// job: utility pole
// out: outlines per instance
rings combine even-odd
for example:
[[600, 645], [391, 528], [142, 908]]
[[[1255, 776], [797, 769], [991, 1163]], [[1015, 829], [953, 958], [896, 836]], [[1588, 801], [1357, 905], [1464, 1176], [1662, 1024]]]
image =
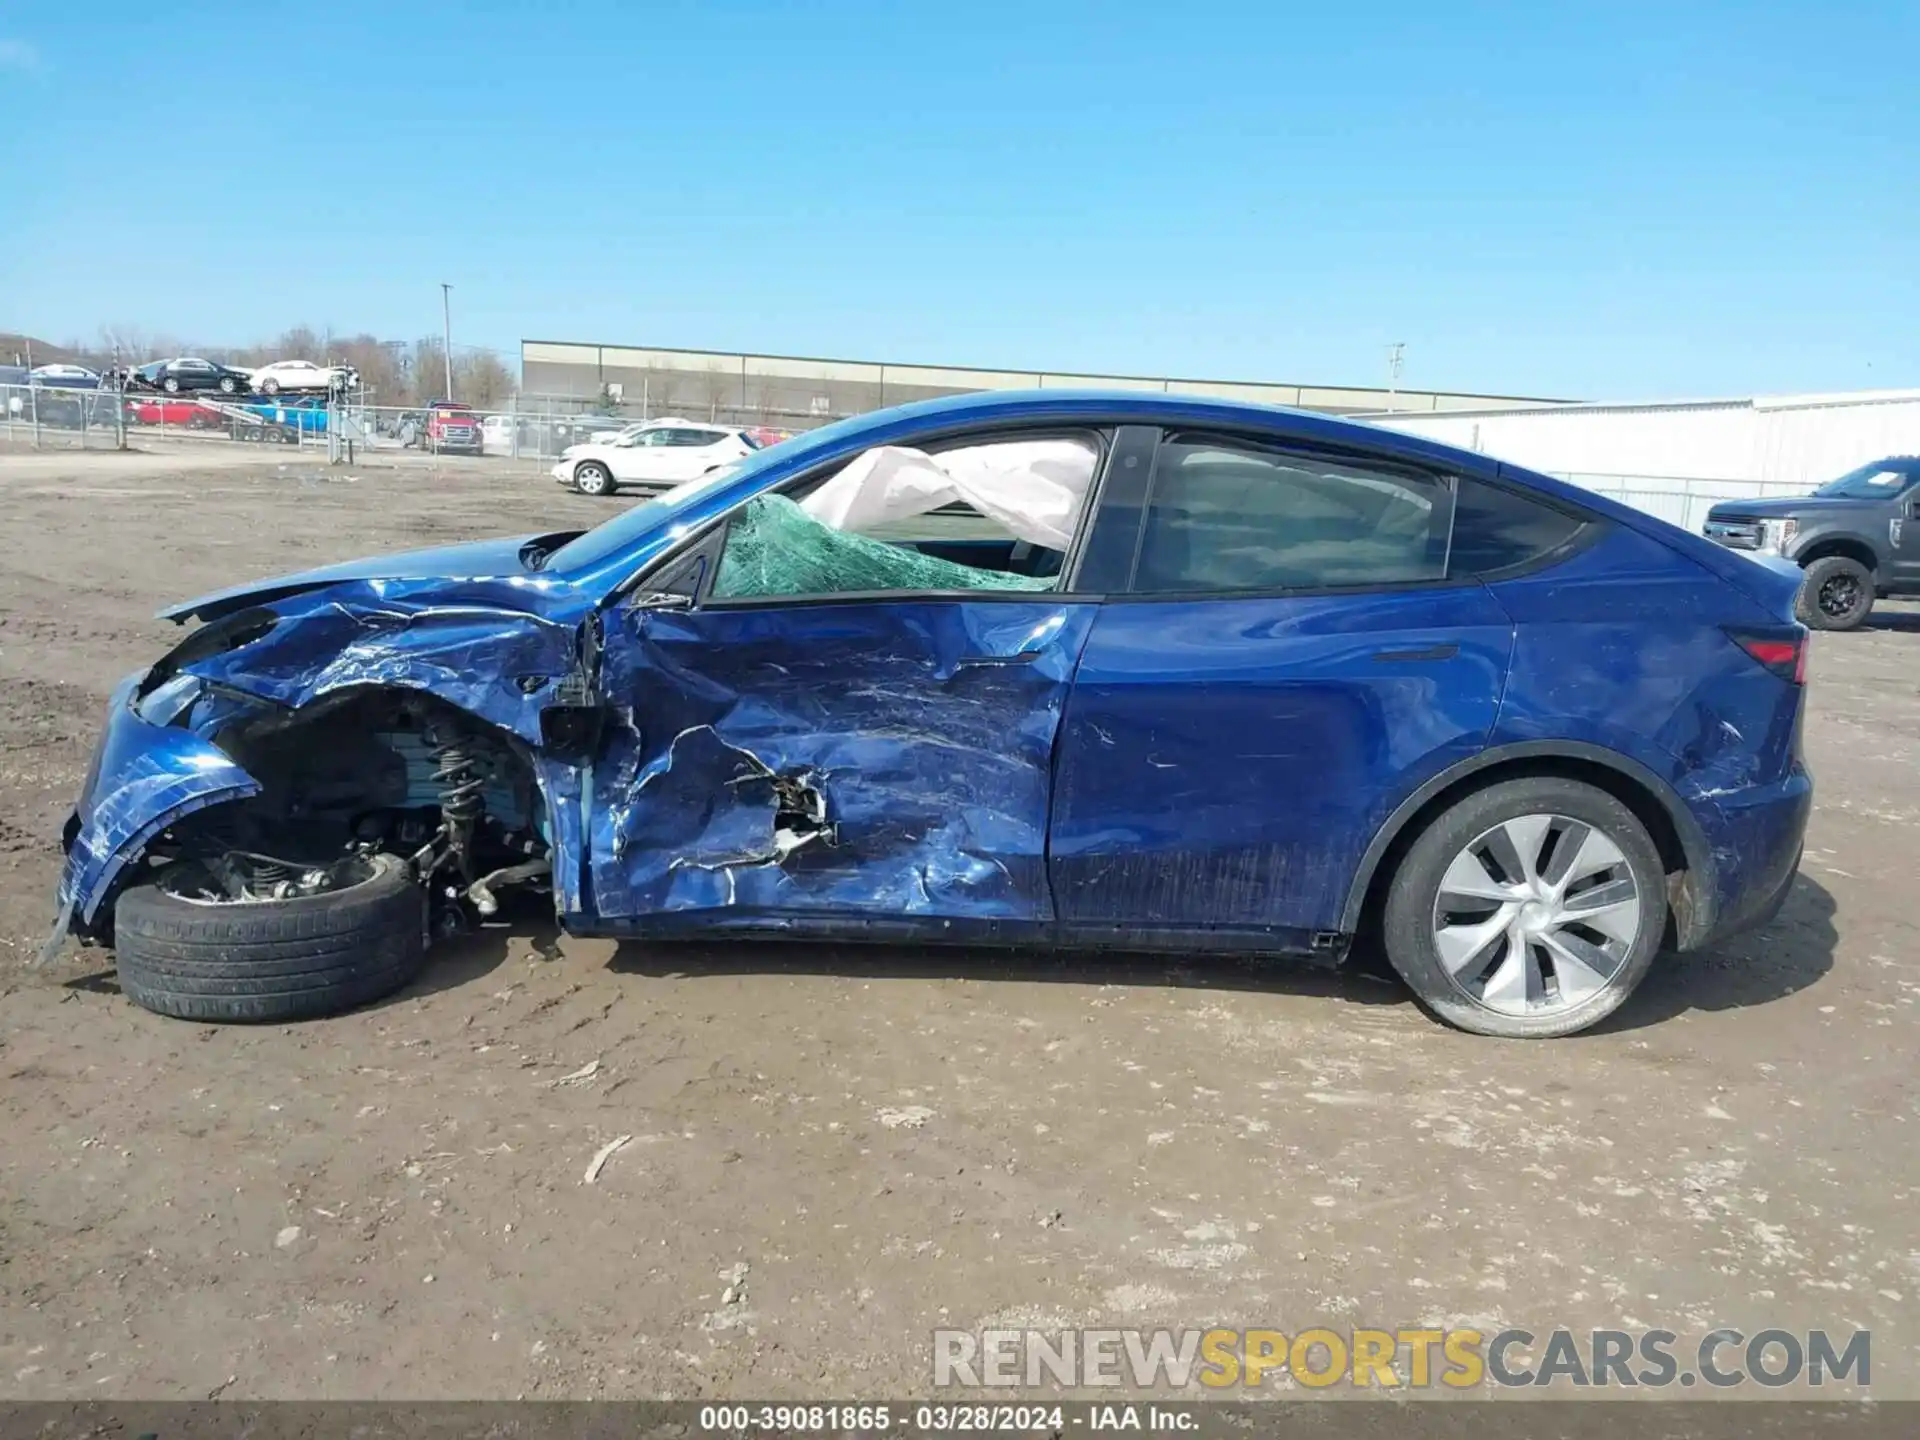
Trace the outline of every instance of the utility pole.
[[445, 367], [445, 395], [448, 400], [454, 400], [451, 356], [450, 321], [450, 284], [442, 281], [441, 286], [443, 293], [443, 356]]
[[1402, 369], [1405, 346], [1404, 342], [1393, 342], [1387, 346], [1387, 358], [1389, 377], [1388, 391], [1390, 399], [1389, 409], [1394, 408], [1392, 401], [1397, 395], [1397, 388]]

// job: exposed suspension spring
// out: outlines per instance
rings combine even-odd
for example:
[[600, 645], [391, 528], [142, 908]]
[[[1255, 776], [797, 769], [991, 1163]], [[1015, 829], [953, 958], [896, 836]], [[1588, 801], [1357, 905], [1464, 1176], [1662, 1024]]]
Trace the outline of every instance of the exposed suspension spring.
[[487, 782], [485, 768], [463, 736], [449, 726], [430, 722], [425, 727], [425, 737], [437, 763], [431, 778], [440, 789], [440, 802], [449, 851], [463, 872], [468, 868], [472, 831], [484, 808], [482, 793]]
[[463, 741], [457, 738], [442, 739], [444, 733], [437, 730], [428, 734], [437, 765], [431, 778], [441, 790], [440, 801], [443, 814], [449, 822], [473, 823], [483, 810], [482, 794], [486, 781], [479, 762]]
[[269, 890], [290, 880], [303, 869], [291, 862], [264, 855], [245, 852], [233, 852], [236, 857], [244, 859], [250, 872], [248, 878], [258, 887]]

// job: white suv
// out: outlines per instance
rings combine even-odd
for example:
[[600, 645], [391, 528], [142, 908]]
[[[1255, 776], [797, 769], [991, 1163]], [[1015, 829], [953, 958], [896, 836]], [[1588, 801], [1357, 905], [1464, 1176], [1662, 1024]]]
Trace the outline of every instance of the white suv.
[[568, 448], [550, 472], [557, 481], [587, 495], [608, 495], [624, 484], [668, 487], [693, 480], [749, 455], [758, 447], [739, 429], [676, 419], [662, 419], [635, 426], [606, 438]]

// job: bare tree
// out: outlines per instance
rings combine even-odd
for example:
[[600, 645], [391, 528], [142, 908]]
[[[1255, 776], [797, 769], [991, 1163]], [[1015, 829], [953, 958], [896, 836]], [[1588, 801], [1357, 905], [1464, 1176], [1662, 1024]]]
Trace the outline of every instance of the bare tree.
[[659, 366], [649, 366], [645, 384], [644, 406], [649, 418], [669, 413], [673, 406], [672, 395], [677, 374], [671, 368]]
[[167, 358], [181, 354], [187, 348], [178, 338], [162, 333], [149, 334], [140, 328], [128, 325], [108, 325], [100, 331], [103, 358], [117, 353], [122, 364], [133, 366], [154, 358]]
[[452, 399], [440, 393], [445, 389], [445, 352], [440, 338], [429, 336], [417, 340], [413, 346], [410, 369], [411, 398], [418, 403], [424, 403], [433, 399]]
[[707, 403], [709, 421], [717, 421], [722, 407], [731, 403], [732, 396], [736, 388], [736, 377], [723, 370], [715, 368], [708, 371], [703, 380], [703, 389]]
[[475, 350], [456, 360], [456, 379], [461, 398], [469, 403], [485, 408], [498, 408], [511, 398], [515, 388], [512, 374], [494, 352], [487, 350]]

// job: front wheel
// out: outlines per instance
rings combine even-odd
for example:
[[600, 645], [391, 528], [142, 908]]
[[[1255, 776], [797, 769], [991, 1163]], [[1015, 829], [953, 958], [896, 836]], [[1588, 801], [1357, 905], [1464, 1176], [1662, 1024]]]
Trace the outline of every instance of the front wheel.
[[1804, 580], [1796, 601], [1796, 616], [1810, 628], [1829, 631], [1850, 631], [1865, 623], [1871, 611], [1875, 596], [1873, 576], [1867, 567], [1847, 556], [1832, 555], [1817, 559], [1806, 567]]
[[1532, 777], [1497, 783], [1464, 798], [1437, 816], [1409, 848], [1392, 879], [1383, 925], [1388, 958], [1425, 1008], [1456, 1027], [1484, 1035], [1519, 1038], [1563, 1036], [1587, 1028], [1619, 1007], [1643, 979], [1662, 940], [1667, 914], [1664, 868], [1646, 827], [1617, 798], [1588, 784], [1556, 777]]
[[334, 1014], [377, 999], [407, 984], [422, 967], [425, 938], [425, 895], [396, 856], [355, 856], [312, 869], [232, 854], [214, 862], [176, 861], [164, 867], [153, 882], [128, 889], [118, 900], [114, 916], [114, 945], [121, 988], [136, 1004], [165, 1016], [213, 1022], [279, 1022]]
[[576, 465], [573, 476], [573, 485], [577, 492], [590, 496], [599, 496], [611, 493], [614, 487], [610, 470], [601, 462], [587, 461]]
[[169, 376], [162, 382], [162, 387], [167, 394], [174, 395], [180, 394], [181, 386], [177, 378]]
[[218, 383], [218, 388], [222, 394], [230, 396], [237, 394], [237, 382], [232, 376], [222, 376]]
[[263, 393], [269, 396], [276, 396], [280, 391], [280, 385], [277, 379], [269, 378], [263, 383], [262, 388]]

